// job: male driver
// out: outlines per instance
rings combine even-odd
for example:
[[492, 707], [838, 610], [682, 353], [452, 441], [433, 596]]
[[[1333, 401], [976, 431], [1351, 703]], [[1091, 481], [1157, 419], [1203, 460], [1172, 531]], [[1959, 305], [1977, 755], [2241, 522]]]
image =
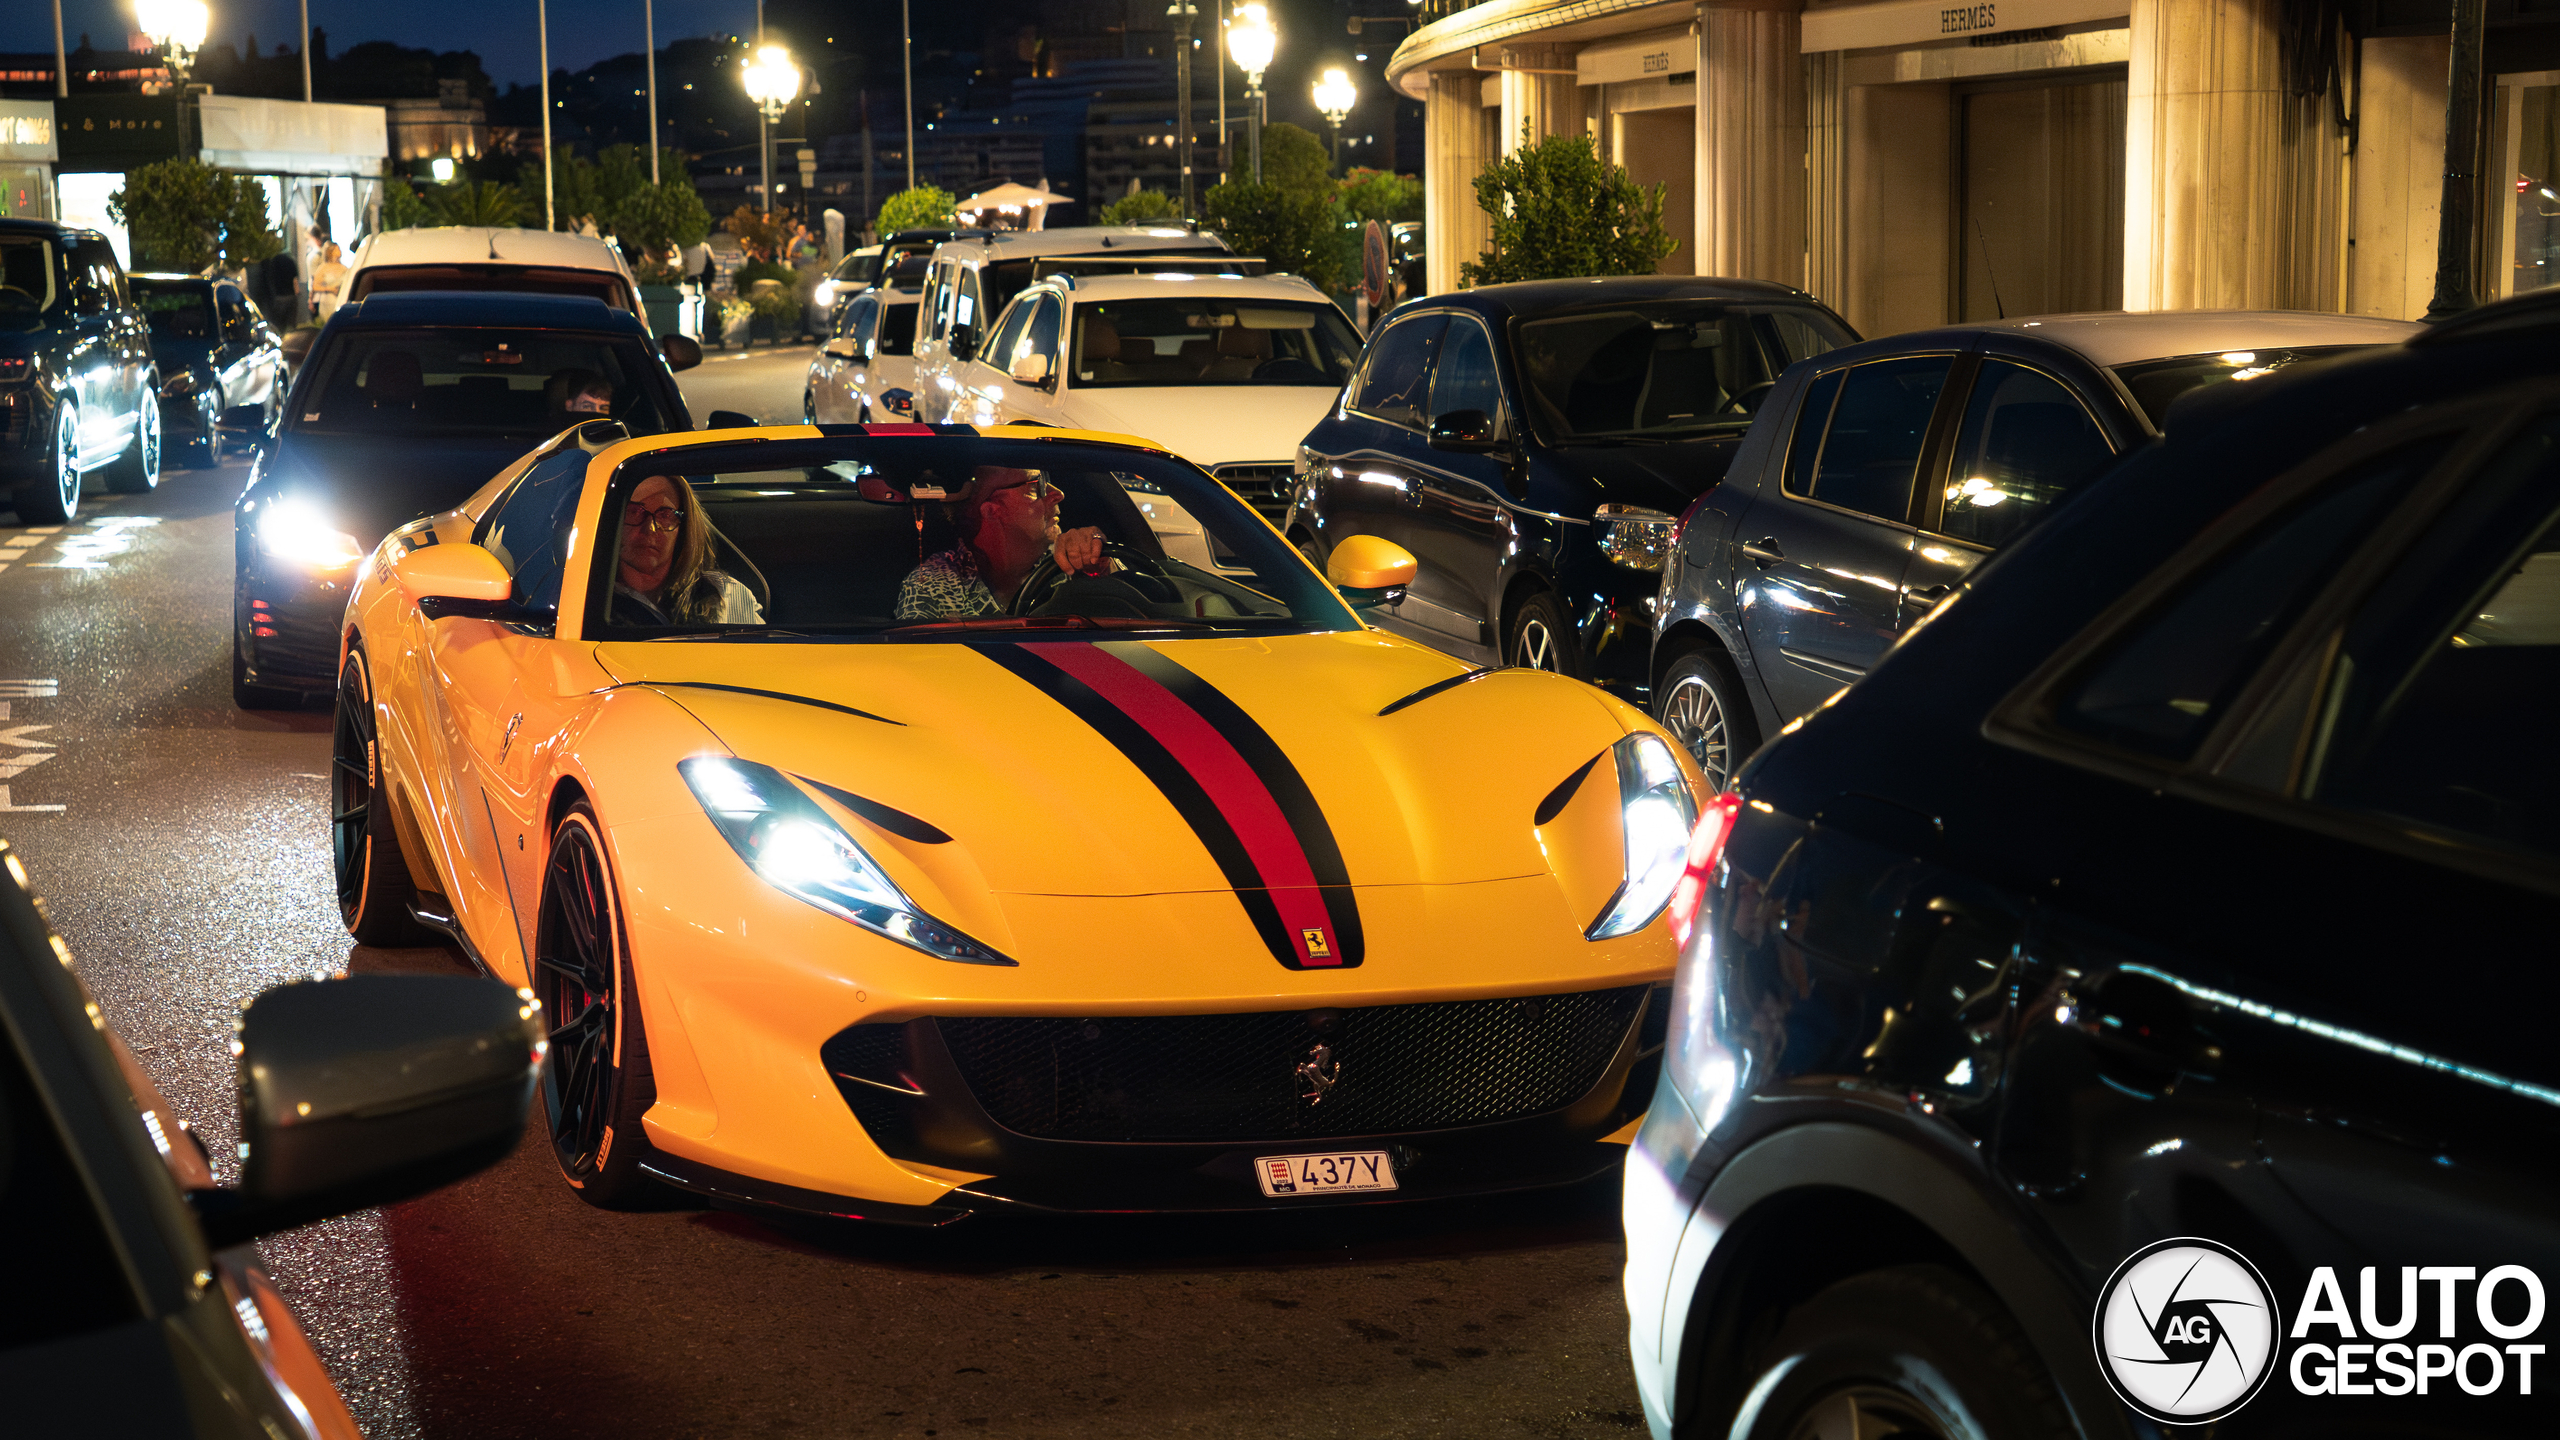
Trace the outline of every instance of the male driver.
[[1004, 615], [1045, 553], [1065, 574], [1076, 574], [1106, 565], [1101, 531], [1089, 526], [1061, 533], [1055, 520], [1063, 492], [1033, 471], [980, 465], [965, 492], [950, 502], [963, 537], [949, 549], [928, 557], [902, 582], [895, 613], [899, 620], [936, 621]]

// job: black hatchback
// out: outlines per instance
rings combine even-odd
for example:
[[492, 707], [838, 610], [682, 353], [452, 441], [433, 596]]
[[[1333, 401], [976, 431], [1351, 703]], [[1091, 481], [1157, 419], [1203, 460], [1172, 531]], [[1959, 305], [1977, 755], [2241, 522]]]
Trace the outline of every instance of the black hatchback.
[[1414, 554], [1419, 571], [1399, 603], [1370, 612], [1380, 625], [1469, 661], [1530, 666], [1591, 680], [1639, 705], [1646, 698], [1654, 597], [1673, 519], [1725, 472], [1756, 408], [1790, 364], [1858, 340], [1846, 323], [1807, 294], [1773, 283], [1700, 277], [1651, 276], [1506, 284], [1415, 300], [1383, 316], [1341, 401], [1303, 440], [1285, 531], [1317, 561], [1349, 535], [1378, 534]]
[[2218, 1423], [2226, 1434], [2548, 1434], [2560, 1261], [2560, 1049], [2549, 1032], [2560, 1007], [2560, 751], [2549, 715], [2560, 690], [2560, 293], [2446, 323], [2412, 342], [2193, 395], [2152, 442], [1985, 565], [1863, 679], [1750, 761], [1690, 846], [1692, 930], [1680, 962], [1663, 1080], [1628, 1167], [1626, 1210], [1635, 1365], [1655, 1435], [1788, 1436], [1845, 1411], [1872, 1417], [1856, 1434], [2129, 1436]]

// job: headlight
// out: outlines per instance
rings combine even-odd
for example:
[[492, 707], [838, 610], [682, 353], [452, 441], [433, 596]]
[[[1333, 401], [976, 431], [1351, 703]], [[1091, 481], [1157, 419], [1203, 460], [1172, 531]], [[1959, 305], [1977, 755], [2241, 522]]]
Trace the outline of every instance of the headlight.
[[161, 388], [161, 395], [169, 397], [181, 397], [195, 393], [201, 387], [202, 379], [199, 373], [191, 370], [183, 370], [165, 380]]
[[1604, 504], [1596, 509], [1593, 526], [1601, 550], [1612, 562], [1630, 569], [1652, 572], [1661, 570], [1670, 550], [1675, 517], [1659, 510], [1632, 505]]
[[831, 279], [822, 282], [816, 287], [813, 298], [816, 305], [821, 308], [832, 307], [838, 283]]
[[1625, 878], [1600, 917], [1586, 933], [1589, 940], [1621, 937], [1649, 925], [1664, 910], [1684, 872], [1689, 840], [1697, 819], [1696, 801], [1667, 744], [1650, 733], [1627, 736], [1612, 748], [1621, 794]]
[[331, 528], [315, 509], [299, 502], [285, 501], [267, 507], [256, 520], [258, 548], [267, 557], [321, 570], [341, 569], [357, 563], [365, 553], [353, 536]]
[[779, 770], [729, 757], [700, 756], [679, 762], [680, 773], [717, 828], [741, 858], [766, 882], [820, 909], [937, 958], [962, 963], [1009, 966], [1017, 964], [920, 912], [860, 846]]

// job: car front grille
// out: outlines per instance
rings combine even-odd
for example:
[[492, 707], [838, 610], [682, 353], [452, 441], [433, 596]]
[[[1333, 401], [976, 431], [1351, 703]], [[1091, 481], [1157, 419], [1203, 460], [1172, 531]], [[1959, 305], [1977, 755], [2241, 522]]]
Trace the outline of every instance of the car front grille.
[[[967, 1086], [991, 1119], [1016, 1134], [1059, 1141], [1228, 1142], [1425, 1131], [1514, 1120], [1565, 1108], [1600, 1082], [1642, 1008], [1647, 987], [1638, 987], [1527, 998], [1201, 1016], [1072, 1018], [948, 1017], [933, 1022]], [[1310, 1101], [1300, 1067], [1318, 1062], [1317, 1045], [1327, 1047], [1318, 1071], [1337, 1077], [1320, 1100]], [[895, 1072], [874, 1056], [870, 1061], [882, 1078]]]
[[1284, 518], [1295, 479], [1294, 467], [1287, 463], [1234, 464], [1215, 467], [1211, 474], [1276, 525]]

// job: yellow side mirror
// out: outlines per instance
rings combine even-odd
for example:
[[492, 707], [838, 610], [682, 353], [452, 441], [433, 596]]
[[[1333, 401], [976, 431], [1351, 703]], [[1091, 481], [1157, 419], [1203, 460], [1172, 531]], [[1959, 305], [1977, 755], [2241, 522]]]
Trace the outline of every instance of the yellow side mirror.
[[393, 561], [392, 572], [403, 593], [416, 603], [439, 599], [485, 605], [502, 604], [512, 598], [513, 579], [495, 555], [481, 546], [464, 543], [445, 543], [408, 551]]
[[1398, 589], [1411, 584], [1417, 572], [1416, 558], [1402, 547], [1375, 535], [1357, 535], [1348, 537], [1330, 551], [1326, 566], [1327, 579], [1344, 591]]

